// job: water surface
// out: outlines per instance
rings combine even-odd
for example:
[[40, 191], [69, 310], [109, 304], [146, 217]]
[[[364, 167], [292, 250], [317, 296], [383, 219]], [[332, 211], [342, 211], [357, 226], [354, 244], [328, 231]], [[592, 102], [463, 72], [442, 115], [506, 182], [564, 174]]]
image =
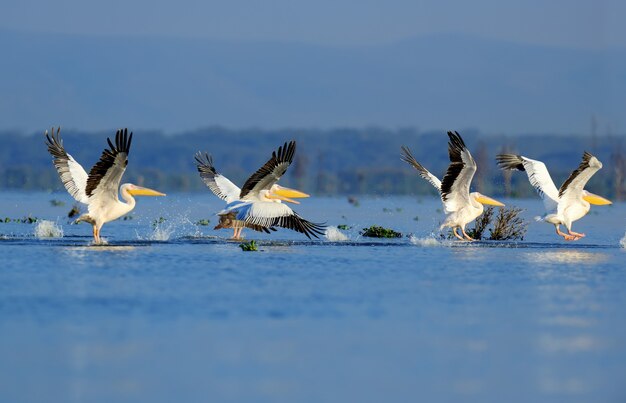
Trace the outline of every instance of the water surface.
[[[64, 232], [61, 238], [35, 237], [36, 224], [0, 223], [0, 358], [0, 401], [22, 402], [321, 401], [520, 401], [624, 401], [626, 397], [626, 287], [625, 250], [619, 245], [626, 228], [626, 205], [595, 208], [573, 228], [588, 235], [574, 244], [559, 240], [549, 224], [531, 222], [525, 241], [465, 243], [443, 241], [432, 235], [442, 218], [437, 200], [426, 198], [362, 198], [357, 208], [344, 198], [310, 198], [295, 209], [308, 220], [348, 225], [347, 242], [315, 241], [284, 229], [269, 236], [245, 231], [247, 238], [259, 240], [261, 252], [244, 253], [229, 238], [230, 230], [212, 231], [221, 202], [207, 193], [140, 199], [132, 220], [112, 222], [101, 230], [108, 246], [91, 246], [89, 225], [70, 225], [65, 215], [72, 205], [66, 194], [4, 193], [0, 202], [2, 216], [21, 217], [30, 214], [53, 221]], [[395, 240], [375, 240], [359, 237], [359, 230], [374, 223], [393, 228], [408, 236]], [[524, 207], [527, 220], [541, 213], [539, 200], [506, 202]], [[64, 207], [51, 206], [51, 198], [68, 202]], [[211, 226], [195, 225], [199, 219], [211, 219]]]

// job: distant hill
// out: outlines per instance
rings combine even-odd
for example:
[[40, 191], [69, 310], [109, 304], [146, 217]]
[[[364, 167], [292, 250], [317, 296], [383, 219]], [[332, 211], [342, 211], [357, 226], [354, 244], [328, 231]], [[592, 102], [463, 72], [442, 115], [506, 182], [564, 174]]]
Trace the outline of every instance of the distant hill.
[[55, 124], [91, 130], [98, 130], [123, 125], [136, 128], [181, 131], [218, 124], [237, 128], [254, 127], [365, 127], [372, 125], [391, 127], [413, 126], [425, 129], [474, 127], [484, 132], [513, 134], [529, 132], [587, 133], [592, 114], [619, 131], [625, 129], [624, 108], [626, 101], [626, 50], [596, 51], [524, 45], [448, 35], [417, 38], [387, 45], [329, 47], [290, 43], [235, 43], [188, 39], [125, 37], [92, 37], [34, 34], [0, 31], [0, 127], [34, 131]]

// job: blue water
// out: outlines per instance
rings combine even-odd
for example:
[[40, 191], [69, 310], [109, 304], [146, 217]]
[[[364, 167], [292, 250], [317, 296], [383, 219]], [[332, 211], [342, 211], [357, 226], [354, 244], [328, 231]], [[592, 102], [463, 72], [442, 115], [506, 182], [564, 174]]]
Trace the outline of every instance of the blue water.
[[[36, 238], [36, 224], [0, 223], [0, 402], [90, 402], [323, 401], [346, 402], [416, 401], [525, 402], [531, 401], [618, 402], [626, 400], [626, 251], [619, 245], [626, 229], [626, 204], [594, 208], [592, 213], [575, 224], [574, 229], [588, 236], [574, 244], [559, 240], [550, 225], [531, 221], [542, 209], [539, 200], [505, 202], [522, 206], [531, 225], [525, 241], [465, 243], [438, 240], [433, 235], [441, 218], [438, 201], [428, 198], [362, 198], [357, 208], [342, 198], [310, 198], [295, 209], [307, 219], [351, 226], [347, 242], [313, 241], [284, 229], [269, 236], [246, 231], [244, 235], [261, 243], [260, 252], [241, 252], [237, 242], [228, 241], [230, 230], [213, 231], [214, 215], [223, 205], [208, 193], [140, 199], [132, 220], [110, 223], [101, 230], [108, 246], [91, 246], [89, 225], [70, 225], [65, 215], [72, 205], [67, 194], [3, 193], [0, 199], [0, 216], [21, 217], [29, 214], [53, 221], [65, 232], [62, 238]], [[375, 240], [359, 237], [358, 230], [376, 223], [414, 236], [393, 240]], [[51, 206], [51, 198], [68, 202], [64, 207]], [[211, 219], [211, 226], [194, 225], [203, 218]], [[166, 220], [153, 227], [159, 216]]]

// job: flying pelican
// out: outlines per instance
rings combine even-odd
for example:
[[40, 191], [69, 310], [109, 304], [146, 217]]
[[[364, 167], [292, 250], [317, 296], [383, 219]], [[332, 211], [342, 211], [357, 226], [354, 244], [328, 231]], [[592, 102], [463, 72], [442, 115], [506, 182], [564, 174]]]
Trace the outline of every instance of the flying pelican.
[[[241, 189], [223, 175], [217, 171], [213, 164], [212, 156], [207, 153], [198, 152], [195, 156], [196, 165], [201, 178], [205, 184], [215, 195], [229, 204], [239, 200]], [[244, 227], [250, 228], [257, 231], [269, 233], [277, 230], [272, 227], [268, 228], [241, 220], [232, 219], [232, 217], [224, 217], [214, 229], [229, 228], [234, 228], [234, 233], [232, 239], [241, 239], [241, 233]]]
[[[283, 227], [302, 233], [309, 238], [322, 236], [325, 225], [310, 222], [301, 217], [282, 201], [299, 204], [294, 198], [310, 197], [306, 193], [280, 186], [276, 183], [284, 174], [292, 162], [295, 153], [296, 145], [295, 140], [285, 144], [272, 153], [272, 157], [247, 180], [242, 187], [237, 200], [232, 201], [218, 214], [220, 218], [220, 224], [224, 223], [223, 227], [238, 221], [242, 221], [247, 225], [252, 225], [270, 229], [274, 227]], [[216, 183], [226, 183], [216, 178]], [[220, 193], [226, 188], [220, 185]], [[231, 197], [235, 194], [231, 189]]]
[[[132, 139], [132, 133], [128, 134], [127, 129], [116, 131], [115, 145], [107, 138], [109, 148], [104, 150], [98, 162], [93, 166], [88, 174], [80, 164], [64, 149], [59, 127], [56, 131], [52, 127], [52, 133], [45, 132], [48, 151], [54, 157], [53, 163], [66, 189], [75, 200], [88, 206], [88, 212], [79, 217], [76, 222], [88, 222], [93, 226], [94, 243], [101, 243], [100, 230], [104, 224], [119, 218], [133, 210], [136, 203], [133, 196], [164, 196], [164, 194], [154, 190], [127, 183], [119, 186], [122, 177], [128, 163], [128, 155]], [[124, 202], [118, 200], [118, 188], [121, 195]]]
[[[583, 155], [581, 164], [572, 172], [558, 191], [544, 163], [540, 161], [531, 159], [520, 155], [508, 154], [502, 154], [495, 156], [500, 168], [504, 170], [513, 170], [526, 171], [531, 184], [539, 194], [543, 201], [546, 212], [545, 216], [538, 219], [555, 225], [556, 233], [568, 241], [577, 240], [585, 236], [585, 233], [578, 233], [571, 230], [572, 223], [586, 215], [590, 211], [590, 204], [601, 205], [612, 204], [609, 200], [584, 190], [584, 186], [597, 171], [602, 168], [602, 163], [593, 155], [585, 151]], [[560, 225], [564, 225], [569, 233], [566, 234], [560, 230]]]
[[[446, 215], [446, 219], [440, 227], [440, 231], [447, 227], [452, 228], [454, 234], [458, 239], [471, 241], [475, 240], [465, 232], [465, 226], [482, 214], [484, 209], [483, 204], [498, 206], [505, 206], [501, 203], [478, 192], [469, 192], [472, 179], [476, 171], [476, 164], [458, 132], [448, 131], [449, 140], [448, 149], [451, 162], [442, 181], [417, 162], [408, 147], [402, 146], [401, 159], [411, 165], [418, 171], [419, 175], [433, 185], [440, 193]], [[457, 232], [457, 228], [461, 228], [462, 238]]]

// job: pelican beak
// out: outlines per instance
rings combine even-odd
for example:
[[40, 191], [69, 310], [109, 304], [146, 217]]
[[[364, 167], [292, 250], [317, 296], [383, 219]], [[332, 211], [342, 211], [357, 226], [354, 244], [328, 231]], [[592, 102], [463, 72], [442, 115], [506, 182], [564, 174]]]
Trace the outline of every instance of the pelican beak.
[[128, 190], [129, 193], [134, 196], [165, 196], [165, 194], [152, 189], [137, 186], [134, 187]]
[[587, 194], [583, 196], [583, 199], [591, 204], [596, 205], [608, 205], [612, 204], [612, 202], [598, 195], [588, 192], [587, 193]]
[[476, 198], [476, 200], [480, 203], [484, 205], [484, 204], [502, 207], [506, 205], [496, 200], [486, 196], [482, 195]]
[[311, 196], [303, 192], [297, 190], [279, 186], [276, 186], [272, 193], [267, 196], [272, 199], [276, 199], [296, 204], [301, 204], [297, 201], [291, 198], [305, 198]]

